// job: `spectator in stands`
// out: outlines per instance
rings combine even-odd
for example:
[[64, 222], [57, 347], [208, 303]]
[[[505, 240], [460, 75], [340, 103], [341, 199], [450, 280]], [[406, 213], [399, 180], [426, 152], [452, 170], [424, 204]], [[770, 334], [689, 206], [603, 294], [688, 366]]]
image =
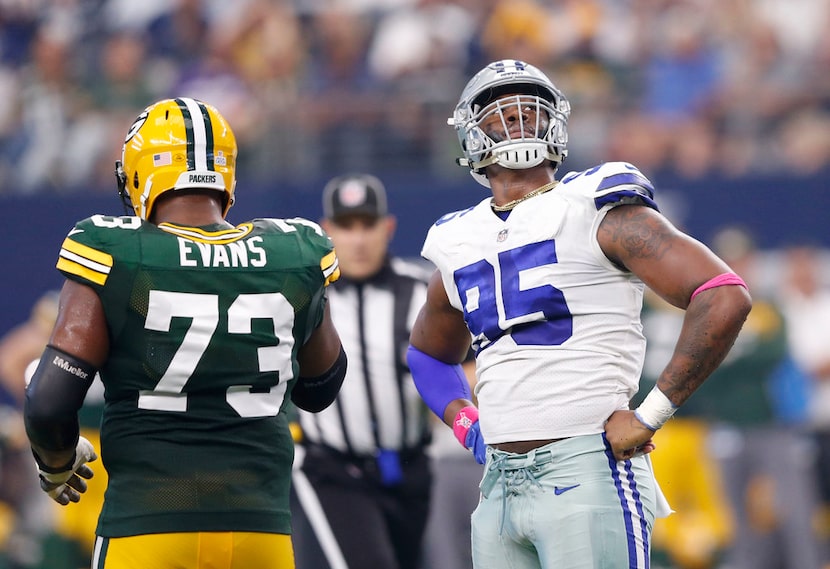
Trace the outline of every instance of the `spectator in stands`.
[[[830, 350], [830, 287], [822, 270], [828, 267], [827, 259], [822, 258], [820, 250], [807, 242], [788, 247], [783, 254], [786, 274], [782, 295], [782, 302], [787, 321], [789, 345], [794, 360], [809, 377], [811, 381], [808, 411], [809, 428], [814, 435], [817, 447], [817, 475], [820, 485], [822, 507], [821, 532], [827, 542], [830, 538]], [[830, 565], [830, 555], [824, 561]], [[830, 554], [825, 548], [825, 555]]]
[[[88, 191], [103, 176], [90, 165], [97, 143], [109, 135], [99, 120], [100, 109], [86, 98], [89, 62], [106, 53], [109, 33], [149, 37], [148, 54], [133, 75], [136, 86], [149, 83], [157, 94], [187, 93], [213, 100], [234, 114], [249, 177], [266, 180], [276, 166], [284, 177], [301, 180], [324, 165], [335, 169], [411, 169], [446, 176], [440, 157], [447, 142], [439, 112], [447, 85], [463, 83], [469, 72], [488, 60], [517, 56], [554, 71], [583, 112], [571, 125], [582, 134], [572, 147], [572, 166], [594, 164], [605, 139], [639, 135], [627, 125], [630, 113], [642, 113], [641, 122], [658, 127], [654, 166], [632, 159], [651, 174], [683, 166], [682, 177], [700, 177], [706, 168], [732, 176], [782, 171], [819, 176], [830, 159], [823, 138], [823, 114], [830, 105], [830, 40], [820, 32], [830, 24], [830, 10], [825, 0], [619, 2], [612, 0], [569, 0], [553, 3], [536, 0], [344, 0], [338, 3], [249, 0], [221, 3], [204, 0], [106, 0], [102, 2], [10, 3], [0, 15], [0, 154], [0, 192]], [[675, 119], [682, 118], [698, 142], [706, 132], [715, 134], [712, 162], [696, 142], [672, 150], [662, 140], [675, 135]], [[140, 88], [118, 96], [123, 100], [141, 98]], [[58, 141], [65, 141], [77, 151], [67, 157]], [[72, 179], [55, 179], [56, 171], [70, 172]], [[812, 110], [807, 120], [798, 115], [803, 106]]]
[[20, 131], [12, 161], [14, 167], [9, 169], [10, 177], [7, 181], [14, 191], [20, 193], [31, 193], [48, 189], [61, 189], [61, 183], [56, 173], [65, 171], [67, 156], [64, 150], [64, 143], [71, 131], [73, 115], [81, 109], [79, 97], [81, 86], [73, 75], [77, 68], [77, 60], [73, 59], [74, 37], [71, 29], [61, 27], [60, 22], [44, 21], [40, 26], [31, 45], [31, 60], [21, 70], [19, 89], [16, 95]]
[[747, 282], [754, 292], [752, 309], [730, 355], [696, 393], [683, 412], [710, 422], [709, 452], [716, 457], [735, 521], [735, 538], [727, 554], [727, 562], [736, 568], [769, 569], [783, 567], [805, 569], [819, 569], [821, 565], [820, 545], [812, 523], [817, 510], [817, 483], [808, 440], [804, 432], [805, 418], [803, 411], [782, 395], [803, 385], [791, 361], [787, 340], [787, 329], [781, 309], [759, 284], [757, 251], [753, 236], [740, 227], [725, 227], [712, 238], [713, 249]]
[[209, 40], [210, 23], [206, 3], [202, 0], [175, 0], [171, 8], [152, 19], [147, 26], [147, 36], [154, 38], [149, 46], [151, 57], [160, 60], [166, 60], [170, 65], [188, 68], [195, 66], [202, 57], [204, 52], [204, 47]]
[[[27, 319], [14, 327], [0, 338], [0, 436], [0, 529], [0, 567], [28, 567], [47, 556], [45, 544], [56, 528], [51, 501], [41, 492], [37, 480], [37, 468], [33, 463], [23, 424], [22, 412], [27, 371], [33, 361], [37, 361], [46, 345], [58, 312], [58, 291], [47, 291], [40, 296], [34, 304]], [[70, 566], [57, 565], [58, 560], [52, 559], [55, 569], [71, 569]]]
[[368, 68], [367, 51], [373, 29], [371, 19], [364, 14], [333, 9], [314, 14], [309, 23], [310, 57], [301, 87], [302, 96], [297, 107], [303, 130], [299, 134], [306, 149], [314, 147], [314, 152], [304, 152], [302, 158], [304, 166], [315, 170], [324, 167], [332, 171], [369, 170], [375, 165], [375, 157], [387, 155], [376, 145], [378, 138], [388, 135], [389, 126], [380, 120], [383, 115], [385, 96], [380, 85]]
[[[722, 482], [719, 466], [707, 443], [710, 432], [708, 421], [690, 414], [683, 408], [653, 437], [659, 451], [651, 454], [656, 477], [672, 482], [662, 486], [668, 502], [676, 508], [673, 514], [655, 524], [652, 543], [653, 551], [652, 567], [679, 569], [715, 569], [721, 566], [724, 556], [734, 536], [734, 522]], [[646, 289], [642, 314], [643, 330], [648, 342], [639, 392], [632, 404], [638, 405], [654, 384], [671, 357], [683, 324], [683, 312], [663, 300], [650, 290]]]

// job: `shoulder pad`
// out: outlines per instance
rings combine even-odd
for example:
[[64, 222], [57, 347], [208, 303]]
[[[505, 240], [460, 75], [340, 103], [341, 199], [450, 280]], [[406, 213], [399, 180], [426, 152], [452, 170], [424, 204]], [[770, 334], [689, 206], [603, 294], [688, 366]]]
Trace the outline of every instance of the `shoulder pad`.
[[140, 228], [144, 222], [137, 216], [116, 216], [94, 215], [77, 223], [63, 241], [56, 266], [65, 276], [86, 284], [103, 286], [112, 270], [113, 257], [110, 251], [117, 248], [119, 239], [132, 238], [125, 233]]
[[292, 218], [261, 218], [253, 220], [253, 224], [266, 224], [271, 227], [276, 228], [285, 233], [298, 233], [301, 235], [312, 232], [322, 237], [326, 235], [321, 226], [315, 222], [301, 217], [296, 217]]
[[435, 222], [432, 227], [440, 226], [448, 222], [458, 218], [473, 210], [475, 206], [473, 206], [468, 208], [448, 213], [443, 215], [437, 220]]
[[325, 287], [339, 279], [340, 275], [339, 265], [332, 241], [319, 224], [304, 218], [296, 217], [287, 219], [271, 218], [262, 218], [253, 221], [258, 224], [265, 224], [272, 229], [288, 235], [294, 234], [298, 249], [302, 255], [307, 256], [307, 261], [319, 264], [320, 269], [323, 275]]
[[581, 191], [590, 193], [597, 209], [601, 209], [607, 205], [641, 204], [659, 211], [659, 209], [654, 199], [654, 187], [650, 180], [634, 166], [625, 162], [608, 162], [582, 172], [570, 172], [561, 180], [563, 184], [579, 184]]

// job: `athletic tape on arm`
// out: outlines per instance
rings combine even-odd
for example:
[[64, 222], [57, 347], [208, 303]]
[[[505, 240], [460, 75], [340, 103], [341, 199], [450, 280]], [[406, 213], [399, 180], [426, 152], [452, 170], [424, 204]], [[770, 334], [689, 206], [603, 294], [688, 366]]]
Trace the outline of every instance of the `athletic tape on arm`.
[[734, 273], [723, 273], [707, 281], [698, 287], [692, 294], [690, 298], [690, 301], [703, 291], [713, 288], [728, 285], [734, 285], [743, 286], [746, 290], [748, 287], [744, 280], [738, 275]]
[[656, 385], [654, 387], [635, 411], [635, 415], [639, 421], [651, 430], [656, 431], [662, 427], [675, 413], [678, 410]]

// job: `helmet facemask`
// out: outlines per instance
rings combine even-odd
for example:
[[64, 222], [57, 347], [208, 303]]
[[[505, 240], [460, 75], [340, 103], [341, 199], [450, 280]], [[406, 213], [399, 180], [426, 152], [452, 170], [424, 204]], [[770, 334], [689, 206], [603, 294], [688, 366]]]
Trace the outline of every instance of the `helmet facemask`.
[[124, 170], [122, 161], [118, 159], [115, 163], [115, 170], [114, 172], [116, 177], [118, 194], [124, 206], [126, 215], [135, 215], [135, 211], [128, 191], [126, 187], [126, 174]]
[[557, 140], [556, 133], [550, 132], [560, 123], [550, 120], [556, 111], [549, 102], [538, 96], [516, 94], [497, 99], [476, 112], [469, 126], [466, 140], [468, 153], [471, 160], [478, 163], [483, 167], [490, 164], [496, 164], [509, 169], [524, 169], [536, 166], [546, 159], [557, 160], [558, 148], [547, 141]]
[[537, 166], [546, 160], [557, 166], [567, 156], [567, 124], [570, 108], [568, 101], [538, 69], [523, 62], [506, 60], [490, 64], [469, 82], [448, 124], [456, 128], [465, 157], [457, 161], [460, 165], [469, 167], [474, 178], [483, 185], [490, 187], [483, 168], [495, 164], [510, 169], [525, 169]]

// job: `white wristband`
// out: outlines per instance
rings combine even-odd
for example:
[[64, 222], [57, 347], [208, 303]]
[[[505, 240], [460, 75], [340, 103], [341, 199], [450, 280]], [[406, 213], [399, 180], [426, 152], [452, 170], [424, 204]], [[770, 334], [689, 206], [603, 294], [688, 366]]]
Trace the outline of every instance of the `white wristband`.
[[655, 386], [634, 412], [636, 417], [650, 430], [656, 431], [660, 428], [673, 416], [677, 409], [667, 397]]

